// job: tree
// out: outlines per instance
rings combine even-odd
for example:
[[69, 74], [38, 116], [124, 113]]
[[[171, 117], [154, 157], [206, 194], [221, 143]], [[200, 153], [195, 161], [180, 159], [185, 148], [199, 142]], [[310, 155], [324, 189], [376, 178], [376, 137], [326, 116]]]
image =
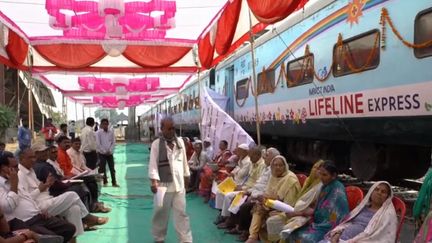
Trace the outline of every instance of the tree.
[[5, 133], [7, 128], [11, 127], [14, 123], [16, 118], [15, 113], [12, 109], [6, 106], [2, 105], [0, 105], [0, 138], [4, 138]]
[[63, 123], [66, 123], [67, 125], [67, 119], [65, 115], [63, 113], [59, 112], [55, 112], [51, 110], [48, 112], [50, 117], [48, 118], [51, 118], [53, 122], [53, 124], [58, 126], [59, 125]]
[[106, 118], [109, 120], [110, 124], [117, 124], [118, 120], [118, 114], [116, 110], [115, 109], [111, 109], [99, 108], [95, 111], [95, 117], [99, 119], [100, 120], [104, 118]]

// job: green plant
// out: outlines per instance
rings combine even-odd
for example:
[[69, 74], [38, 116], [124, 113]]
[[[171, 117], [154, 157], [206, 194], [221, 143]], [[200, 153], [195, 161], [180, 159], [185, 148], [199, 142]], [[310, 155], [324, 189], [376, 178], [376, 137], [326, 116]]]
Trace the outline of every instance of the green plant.
[[2, 105], [0, 105], [0, 138], [3, 138], [5, 133], [6, 129], [10, 127], [14, 124], [15, 120], [15, 112], [10, 108], [6, 106]]

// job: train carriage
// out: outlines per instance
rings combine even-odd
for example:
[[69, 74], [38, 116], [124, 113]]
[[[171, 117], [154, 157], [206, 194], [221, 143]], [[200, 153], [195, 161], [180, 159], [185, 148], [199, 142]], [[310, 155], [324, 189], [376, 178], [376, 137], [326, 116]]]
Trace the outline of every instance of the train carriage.
[[[255, 95], [259, 106], [258, 119], [261, 127], [262, 143], [276, 145], [286, 152], [291, 160], [301, 163], [310, 163], [320, 158], [334, 159], [342, 169], [351, 168], [357, 177], [367, 180], [377, 177], [396, 178], [420, 177], [431, 164], [432, 124], [432, 27], [432, 2], [425, 0], [408, 1], [400, 0], [323, 0], [311, 2], [279, 23], [268, 27], [254, 43], [256, 85], [253, 78], [253, 67], [250, 43], [245, 45], [210, 71], [202, 73], [200, 83], [228, 97], [229, 101], [225, 110], [251, 134], [256, 134]], [[157, 104], [157, 112], [172, 113], [183, 132], [198, 132], [199, 114], [199, 83], [196, 79], [177, 95]]]

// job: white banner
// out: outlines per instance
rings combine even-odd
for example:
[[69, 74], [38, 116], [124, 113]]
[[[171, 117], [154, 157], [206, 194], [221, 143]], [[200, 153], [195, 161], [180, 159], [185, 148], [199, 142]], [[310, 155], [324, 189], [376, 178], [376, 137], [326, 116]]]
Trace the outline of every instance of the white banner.
[[218, 151], [218, 145], [221, 140], [226, 140], [228, 143], [228, 147], [231, 151], [239, 145], [243, 143], [250, 144], [255, 142], [246, 131], [230, 116], [221, 108], [216, 104], [208, 93], [205, 87], [201, 92], [200, 98], [201, 110], [202, 114], [201, 129], [201, 139], [203, 140], [209, 138], [214, 151]]

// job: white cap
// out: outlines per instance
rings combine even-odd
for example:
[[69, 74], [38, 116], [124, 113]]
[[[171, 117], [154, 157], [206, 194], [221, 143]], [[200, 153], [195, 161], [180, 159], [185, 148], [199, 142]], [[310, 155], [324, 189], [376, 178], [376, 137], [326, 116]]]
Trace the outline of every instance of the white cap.
[[209, 137], [208, 138], [207, 136], [204, 140], [204, 142], [209, 142], [210, 144], [211, 140]]
[[237, 147], [239, 148], [247, 151], [249, 150], [249, 146], [245, 143], [241, 144]]

